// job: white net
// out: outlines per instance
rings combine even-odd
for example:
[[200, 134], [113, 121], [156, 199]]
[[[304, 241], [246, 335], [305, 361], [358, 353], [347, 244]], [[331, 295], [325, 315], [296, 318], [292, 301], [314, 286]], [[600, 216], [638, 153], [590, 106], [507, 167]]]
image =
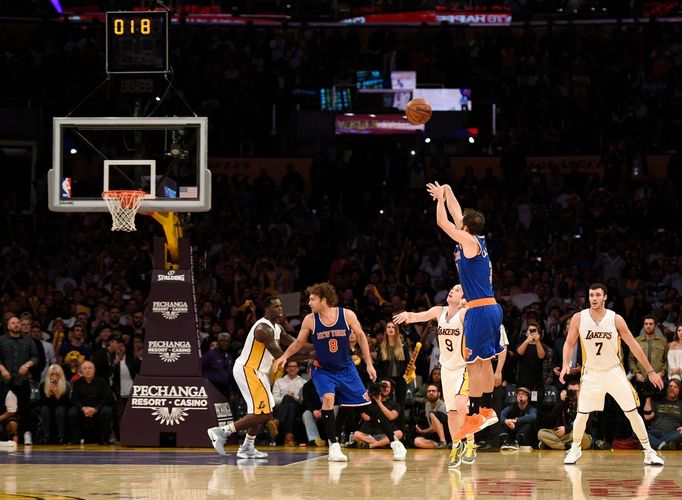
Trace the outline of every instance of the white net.
[[113, 191], [106, 191], [101, 194], [106, 203], [112, 216], [112, 231], [136, 231], [135, 220], [135, 216], [139, 208], [142, 199], [146, 193], [140, 190], [117, 190]]

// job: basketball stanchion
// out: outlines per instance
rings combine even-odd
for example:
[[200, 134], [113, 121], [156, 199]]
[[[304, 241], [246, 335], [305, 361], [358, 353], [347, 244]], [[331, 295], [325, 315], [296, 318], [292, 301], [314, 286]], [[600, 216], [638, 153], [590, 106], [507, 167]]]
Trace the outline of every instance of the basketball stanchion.
[[136, 231], [135, 220], [135, 216], [146, 193], [141, 190], [115, 190], [111, 191], [104, 191], [102, 195], [112, 216], [112, 231]]

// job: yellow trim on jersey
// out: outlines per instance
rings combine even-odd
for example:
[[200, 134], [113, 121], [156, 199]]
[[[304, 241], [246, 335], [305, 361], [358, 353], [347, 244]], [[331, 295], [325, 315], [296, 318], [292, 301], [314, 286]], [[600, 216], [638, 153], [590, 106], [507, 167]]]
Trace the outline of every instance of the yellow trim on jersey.
[[637, 392], [631, 382], [628, 379], [628, 385], [629, 385], [632, 392], [633, 396], [635, 400], [636, 405], [635, 409], [640, 407], [640, 400]]
[[252, 342], [251, 350], [245, 363], [245, 366], [258, 370], [264, 356], [266, 348], [264, 344], [258, 341], [254, 338]]
[[254, 414], [267, 414], [272, 413], [268, 393], [261, 380], [256, 369], [248, 366], [243, 366], [244, 373], [248, 388], [253, 404], [253, 408]]
[[468, 397], [469, 395], [469, 374], [468, 369], [465, 369], [464, 372], [463, 382], [461, 387], [457, 394], [463, 396]]

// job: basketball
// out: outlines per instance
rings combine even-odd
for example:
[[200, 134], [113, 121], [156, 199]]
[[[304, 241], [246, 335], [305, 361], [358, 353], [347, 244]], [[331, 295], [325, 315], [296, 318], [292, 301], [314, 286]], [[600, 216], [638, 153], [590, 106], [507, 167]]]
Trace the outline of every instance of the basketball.
[[414, 125], [419, 125], [428, 122], [432, 114], [432, 109], [429, 103], [424, 98], [415, 98], [408, 102], [406, 109], [406, 117], [409, 122]]

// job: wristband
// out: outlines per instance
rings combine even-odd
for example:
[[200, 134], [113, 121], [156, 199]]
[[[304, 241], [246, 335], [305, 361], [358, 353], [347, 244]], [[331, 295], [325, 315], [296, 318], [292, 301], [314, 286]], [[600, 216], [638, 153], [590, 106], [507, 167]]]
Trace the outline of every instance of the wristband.
[[655, 370], [653, 369], [648, 371], [647, 370], [647, 374], [654, 372], [655, 374]]
[[643, 410], [643, 414], [646, 415], [648, 415], [653, 414], [653, 410]]

